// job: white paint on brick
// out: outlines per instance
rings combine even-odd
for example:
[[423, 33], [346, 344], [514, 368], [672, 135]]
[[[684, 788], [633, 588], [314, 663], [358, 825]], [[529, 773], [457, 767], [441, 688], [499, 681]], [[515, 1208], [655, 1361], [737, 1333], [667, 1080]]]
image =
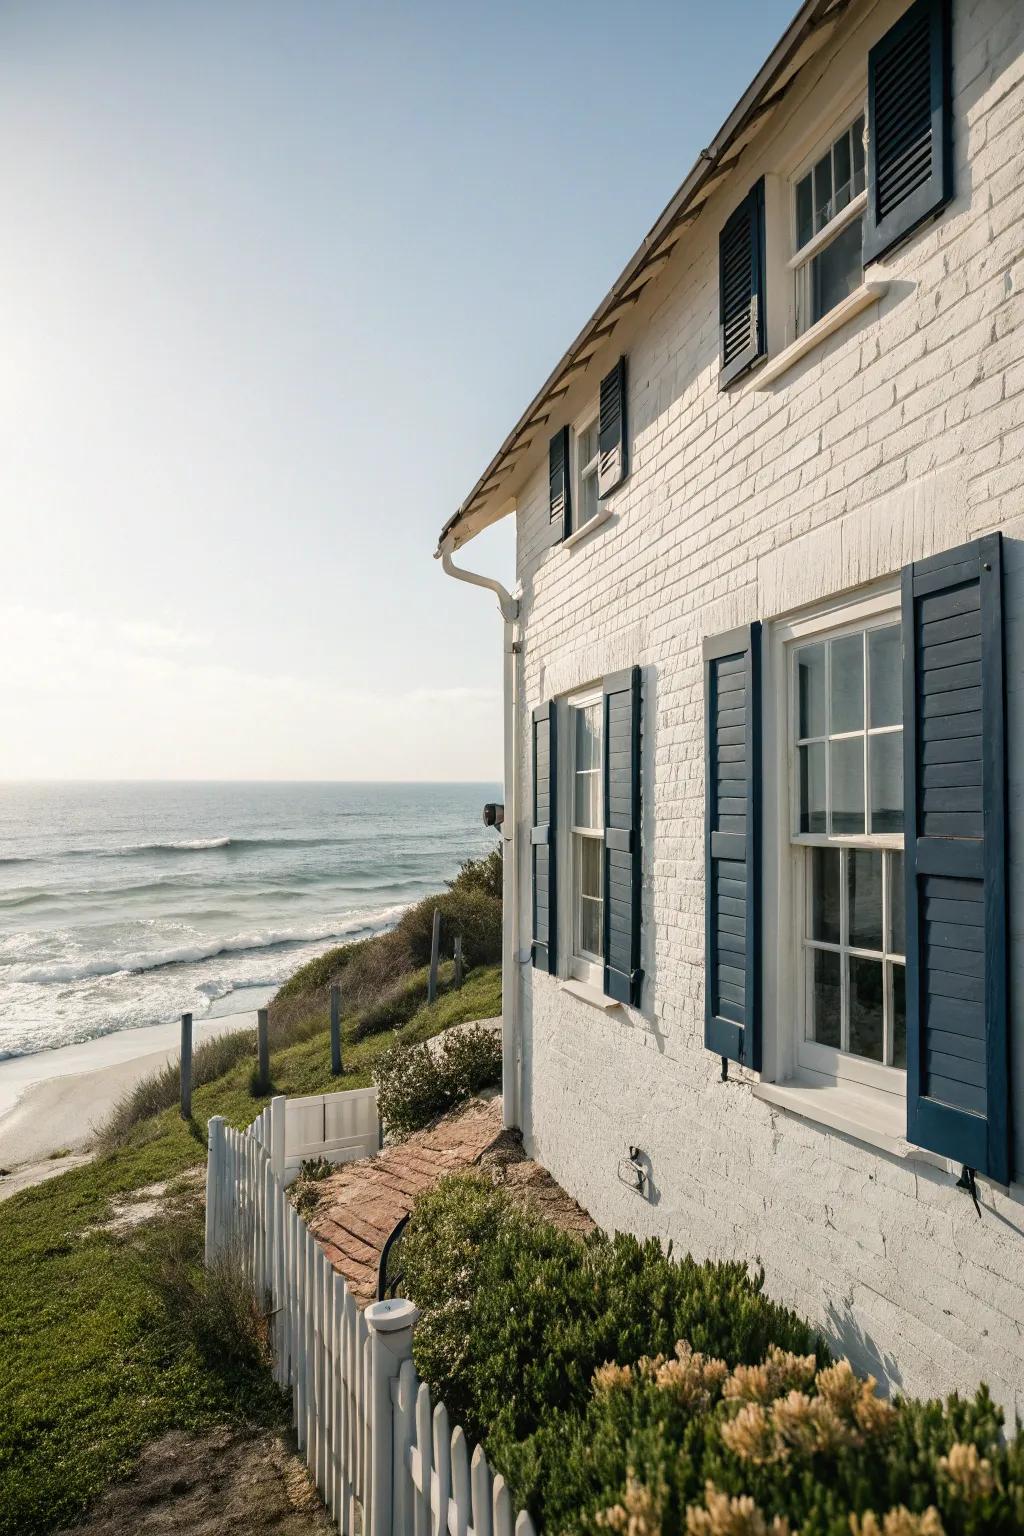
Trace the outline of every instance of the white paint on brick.
[[[644, 667], [644, 1007], [607, 1013], [582, 1002], [528, 966], [517, 966], [523, 1033], [524, 1130], [528, 1147], [602, 1224], [656, 1235], [694, 1253], [763, 1262], [769, 1292], [816, 1322], [837, 1346], [893, 1387], [921, 1394], [973, 1389], [982, 1378], [1010, 1413], [1024, 1411], [1024, 1188], [983, 1185], [984, 1218], [934, 1158], [890, 1156], [751, 1097], [750, 1075], [735, 1070], [727, 1084], [703, 1043], [703, 715], [700, 639], [756, 617], [769, 618], [897, 571], [905, 562], [999, 527], [1006, 534], [1013, 1026], [1017, 1167], [1024, 1168], [1024, 575], [1024, 13], [1015, 0], [954, 0], [955, 202], [886, 262], [871, 268], [891, 283], [880, 304], [831, 337], [768, 391], [718, 392], [717, 229], [760, 172], [784, 174], [809, 121], [826, 112], [833, 80], [854, 76], [869, 46], [904, 9], [900, 0], [858, 4], [753, 145], [563, 406], [569, 420], [621, 348], [628, 350], [632, 473], [612, 499], [613, 519], [573, 551], [559, 548], [548, 520], [546, 469], [537, 449], [518, 499], [518, 558], [523, 610], [518, 765], [524, 787], [530, 784], [525, 720], [540, 700], [637, 661]], [[649, 1199], [626, 1189], [615, 1173], [629, 1143], [639, 1144], [652, 1162]], [[522, 805], [517, 830], [521, 933], [530, 934], [529, 831]]]

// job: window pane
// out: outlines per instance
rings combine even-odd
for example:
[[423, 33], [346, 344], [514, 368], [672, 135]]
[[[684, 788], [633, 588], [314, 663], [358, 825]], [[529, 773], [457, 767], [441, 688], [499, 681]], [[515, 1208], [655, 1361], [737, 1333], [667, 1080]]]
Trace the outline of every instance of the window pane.
[[581, 905], [580, 922], [580, 945], [583, 952], [598, 956], [602, 954], [601, 917], [601, 903], [584, 900]]
[[584, 708], [576, 709], [576, 767], [578, 771], [600, 766], [600, 705], [595, 703]]
[[868, 638], [869, 664], [869, 714], [871, 727], [900, 724], [902, 720], [902, 661], [900, 624], [869, 631]]
[[832, 218], [832, 174], [831, 153], [827, 153], [816, 165], [813, 172], [814, 182], [815, 227], [818, 231]]
[[831, 831], [833, 835], [850, 835], [863, 834], [865, 830], [864, 789], [863, 737], [830, 742], [831, 758], [831, 791], [832, 813]]
[[576, 775], [574, 823], [577, 827], [598, 828], [600, 824], [600, 774], [596, 771], [583, 772]]
[[810, 240], [814, 232], [813, 219], [813, 202], [811, 177], [809, 173], [798, 184], [796, 190], [796, 217], [797, 221], [796, 248], [799, 249]]
[[883, 1000], [883, 968], [881, 962], [850, 956], [849, 961], [849, 1049], [851, 1053], [879, 1061], [883, 1061], [884, 1047]]
[[810, 937], [823, 942], [836, 944], [840, 943], [840, 852], [836, 849], [814, 848], [809, 851], [809, 859], [811, 890], [810, 911]]
[[869, 738], [871, 829], [874, 834], [890, 834], [902, 832], [904, 823], [903, 808], [903, 732], [899, 731]]
[[905, 991], [905, 968], [900, 965], [893, 965], [892, 970], [893, 1010], [893, 1066], [906, 1070], [906, 1014]]
[[904, 857], [903, 852], [888, 854], [889, 864], [890, 946], [891, 952], [902, 955], [906, 953], [905, 911], [905, 878]]
[[581, 484], [580, 497], [581, 503], [577, 520], [577, 526], [582, 527], [594, 517], [598, 510], [598, 486], [596, 471], [584, 477]]
[[856, 218], [841, 231], [820, 254], [811, 260], [812, 292], [812, 322], [819, 320], [860, 286], [863, 274], [862, 255], [862, 218]]
[[825, 735], [825, 648], [823, 643], [801, 648], [796, 655], [796, 680], [798, 703], [798, 731], [801, 738]]
[[826, 833], [825, 794], [825, 745], [821, 743], [799, 748], [800, 800], [799, 826], [802, 833]]
[[602, 861], [603, 843], [597, 838], [577, 837], [578, 921], [579, 943], [582, 952], [597, 955], [602, 953]]
[[847, 878], [849, 942], [852, 947], [882, 951], [882, 937], [883, 918], [882, 903], [882, 853], [858, 849], [850, 849], [847, 855]]
[[851, 187], [852, 172], [851, 163], [850, 134], [848, 132], [835, 142], [833, 152], [835, 191], [835, 207], [837, 212], [844, 208], [851, 199], [852, 194]]
[[602, 894], [601, 883], [603, 842], [599, 839], [590, 837], [578, 837], [579, 853], [580, 887], [581, 895], [599, 900]]
[[830, 731], [835, 734], [863, 729], [864, 709], [863, 634], [858, 634], [831, 642], [830, 702], [831, 706]]
[[857, 195], [864, 190], [865, 184], [864, 118], [862, 114], [852, 126], [853, 194]]
[[819, 1043], [839, 1049], [841, 1042], [841, 956], [831, 951], [814, 949], [811, 953], [812, 979], [812, 1014], [813, 1038]]

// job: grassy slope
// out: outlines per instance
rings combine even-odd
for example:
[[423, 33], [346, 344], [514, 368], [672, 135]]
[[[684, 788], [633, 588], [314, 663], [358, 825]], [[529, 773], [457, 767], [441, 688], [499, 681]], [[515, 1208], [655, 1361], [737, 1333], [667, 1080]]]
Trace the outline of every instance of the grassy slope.
[[[145, 1441], [169, 1427], [191, 1429], [217, 1422], [283, 1422], [285, 1410], [268, 1377], [256, 1378], [212, 1356], [179, 1320], [168, 1315], [158, 1284], [169, 1235], [159, 1225], [139, 1228], [128, 1237], [82, 1233], [106, 1217], [111, 1197], [175, 1176], [205, 1158], [206, 1122], [216, 1112], [238, 1127], [249, 1122], [266, 1101], [249, 1093], [252, 1062], [243, 1062], [194, 1094], [192, 1122], [186, 1125], [172, 1109], [138, 1125], [127, 1147], [0, 1204], [0, 1533], [49, 1531], [73, 1520], [109, 1481], [127, 1471]], [[326, 1029], [271, 1056], [273, 1091], [295, 1095], [369, 1084], [374, 1060], [395, 1038], [391, 1032], [345, 1045], [345, 1075], [339, 1080], [330, 1076]], [[422, 1040], [455, 1023], [500, 1012], [500, 972], [493, 967], [469, 974], [462, 991], [444, 994], [433, 1008], [422, 1008], [401, 1034], [408, 1041]], [[199, 1253], [200, 1225], [192, 1216], [174, 1238]]]

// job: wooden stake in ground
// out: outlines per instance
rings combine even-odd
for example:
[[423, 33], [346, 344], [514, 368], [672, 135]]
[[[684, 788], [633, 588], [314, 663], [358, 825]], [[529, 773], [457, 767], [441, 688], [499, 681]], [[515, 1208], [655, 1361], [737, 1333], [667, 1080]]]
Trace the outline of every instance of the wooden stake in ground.
[[258, 1071], [260, 1091], [265, 1093], [269, 1089], [270, 1073], [269, 1028], [268, 1008], [264, 1007], [257, 1010]]
[[462, 936], [460, 935], [455, 938], [454, 945], [454, 985], [455, 989], [460, 989], [463, 983], [463, 961]]
[[186, 1120], [191, 1119], [192, 1061], [192, 1014], [188, 1012], [181, 1015], [180, 1078], [180, 1109], [181, 1117]]
[[341, 1016], [341, 993], [340, 984], [336, 982], [331, 984], [330, 993], [330, 1029], [331, 1051], [331, 1069], [332, 1075], [337, 1076], [342, 1074]]
[[430, 966], [428, 988], [428, 1003], [432, 1004], [436, 1001], [437, 991], [441, 914], [439, 908], [435, 907], [433, 914], [433, 919]]

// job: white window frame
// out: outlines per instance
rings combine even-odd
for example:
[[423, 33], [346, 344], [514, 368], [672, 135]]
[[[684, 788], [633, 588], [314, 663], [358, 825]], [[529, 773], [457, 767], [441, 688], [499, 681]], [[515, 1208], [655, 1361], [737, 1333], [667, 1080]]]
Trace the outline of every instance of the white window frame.
[[[787, 260], [787, 269], [792, 275], [791, 298], [794, 336], [799, 340], [824, 322], [832, 311], [815, 321], [810, 319], [811, 265], [813, 258], [829, 246], [846, 227], [865, 212], [867, 205], [867, 187], [863, 189], [819, 231], [799, 248], [795, 246], [797, 227], [797, 188], [804, 178], [861, 115], [867, 123], [866, 87], [861, 87], [857, 95], [842, 112], [833, 117], [830, 128], [817, 136], [813, 150], [806, 155], [789, 177], [787, 248], [792, 253]], [[808, 317], [802, 331], [798, 328], [803, 305]], [[865, 179], [867, 172], [867, 146], [865, 142]]]
[[[775, 1078], [812, 1087], [848, 1084], [863, 1092], [883, 1095], [886, 1104], [902, 1103], [906, 1096], [906, 1071], [809, 1040], [810, 988], [806, 958], [809, 903], [806, 848], [815, 846], [903, 851], [903, 834], [824, 835], [799, 832], [797, 724], [793, 656], [800, 645], [901, 622], [899, 587], [888, 585], [853, 598], [836, 598], [807, 613], [772, 625], [768, 684], [773, 696], [766, 702], [773, 708], [778, 770], [785, 778], [775, 799], [777, 818], [775, 837], [778, 861], [778, 964], [775, 970], [775, 1013], [777, 1037], [774, 1046]], [[864, 954], [876, 959], [879, 952], [850, 949], [842, 932], [842, 953]], [[885, 902], [883, 935], [887, 944], [889, 910]], [[874, 733], [894, 732], [899, 727], [882, 727]], [[841, 974], [844, 993], [847, 985], [844, 965]], [[886, 958], [895, 958], [895, 952], [885, 951]], [[870, 728], [865, 720], [865, 743]], [[866, 778], [865, 797], [871, 792]]]
[[[596, 683], [574, 693], [564, 699], [567, 738], [569, 749], [565, 756], [568, 766], [560, 791], [563, 814], [562, 824], [567, 830], [564, 848], [564, 867], [568, 872], [565, 903], [561, 905], [562, 931], [571, 940], [562, 950], [567, 956], [567, 976], [603, 992], [604, 972], [604, 956], [583, 950], [580, 938], [580, 895], [579, 840], [585, 836], [604, 845], [604, 787], [605, 739], [603, 686]], [[598, 828], [578, 828], [575, 823], [576, 753], [575, 710], [598, 705], [601, 716], [601, 759], [599, 769]]]

